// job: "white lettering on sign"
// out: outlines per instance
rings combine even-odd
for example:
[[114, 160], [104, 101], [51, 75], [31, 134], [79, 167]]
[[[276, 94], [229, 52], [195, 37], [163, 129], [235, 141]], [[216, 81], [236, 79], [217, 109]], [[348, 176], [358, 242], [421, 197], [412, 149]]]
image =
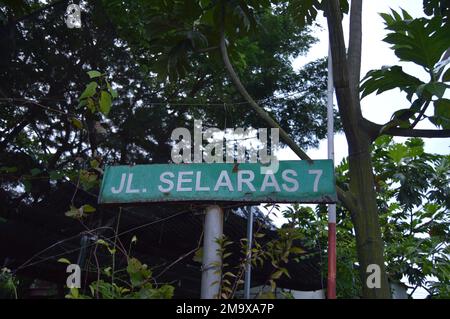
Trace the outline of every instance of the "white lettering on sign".
[[[257, 191], [256, 190], [252, 183], [251, 183], [254, 179], [255, 176], [253, 171], [249, 170], [239, 170], [238, 173], [237, 180], [238, 186], [238, 190], [239, 192], [243, 191], [243, 184], [246, 184], [249, 190], [253, 192]], [[244, 178], [243, 176], [244, 174], [248, 176], [248, 178]]]
[[224, 187], [224, 186], [228, 187], [228, 188], [230, 192], [234, 191], [230, 178], [227, 171], [226, 170], [222, 170], [220, 174], [216, 184], [214, 188], [214, 191], [218, 191], [220, 187]]
[[310, 203], [331, 203], [337, 200], [332, 160], [300, 161], [281, 161], [278, 171], [270, 170], [270, 165], [264, 166], [267, 170], [262, 174], [261, 169], [262, 164], [254, 163], [233, 164], [229, 163], [202, 164], [194, 163], [187, 165], [164, 164], [106, 167], [101, 189], [99, 202], [115, 204], [120, 203], [181, 201], [235, 201], [295, 203], [301, 202]]
[[174, 183], [170, 180], [164, 177], [166, 176], [170, 176], [168, 177], [174, 178], [174, 173], [170, 172], [163, 172], [160, 176], [160, 181], [165, 184], [168, 184], [168, 186], [169, 187], [165, 188], [160, 185], [158, 185], [158, 187], [159, 191], [165, 193], [169, 192], [173, 189], [174, 185]]
[[137, 189], [132, 189], [131, 183], [132, 184], [133, 175], [131, 172], [129, 175], [128, 173], [128, 178], [127, 187], [125, 192], [128, 193], [138, 193], [141, 192]]
[[316, 175], [314, 182], [313, 188], [313, 192], [317, 192], [318, 190], [318, 186], [321, 175], [322, 177], [323, 170], [309, 170], [308, 173], [311, 174]]
[[[264, 174], [260, 185], [255, 184], [255, 172], [251, 170], [238, 170], [235, 176], [237, 180], [233, 183], [227, 170], [221, 170], [219, 176], [212, 182], [207, 180], [202, 182], [202, 171], [180, 171], [176, 173], [169, 171], [165, 171], [160, 174], [157, 189], [163, 193], [168, 193], [175, 190], [177, 192], [190, 192], [194, 191], [201, 192], [219, 191], [224, 188], [231, 192], [237, 191], [240, 192], [256, 192], [261, 191], [280, 192], [284, 191], [292, 193], [299, 191], [300, 185], [298, 178], [298, 172], [293, 169], [286, 169], [281, 172], [281, 176], [277, 178], [273, 172], [269, 171]], [[120, 183], [116, 186], [110, 187], [111, 193], [116, 194], [122, 193], [133, 194], [143, 192], [147, 192], [148, 188], [135, 188], [137, 181], [133, 187], [133, 173], [122, 173], [120, 177]], [[308, 174], [314, 175], [313, 187], [313, 192], [318, 192], [320, 180], [323, 174], [323, 170], [320, 169], [316, 170], [308, 170]]]
[[266, 172], [266, 173], [264, 176], [263, 182], [261, 187], [261, 191], [265, 191], [267, 187], [271, 187], [275, 188], [276, 193], [281, 191], [278, 183], [273, 173], [273, 172], [268, 171], [270, 172]]
[[115, 187], [111, 187], [111, 191], [114, 195], [115, 194], [121, 193], [125, 184], [125, 179], [126, 181], [127, 174], [123, 173], [121, 176], [121, 180], [119, 188], [117, 190]]
[[184, 178], [183, 177], [187, 175], [193, 175], [193, 171], [188, 171], [184, 172], [179, 172], [178, 176], [177, 185], [177, 191], [179, 192], [192, 191], [192, 187], [183, 187], [182, 184], [185, 183], [192, 183], [192, 179]]
[[293, 178], [288, 176], [288, 174], [295, 176], [298, 176], [296, 172], [295, 171], [291, 169], [287, 169], [282, 172], [282, 176], [283, 180], [292, 184], [294, 185], [290, 187], [288, 187], [284, 182], [282, 185], [283, 189], [288, 192], [294, 192], [298, 191], [299, 187], [298, 181], [297, 180]]
[[201, 181], [201, 176], [202, 172], [198, 171], [196, 174], [196, 179], [195, 190], [198, 191], [210, 191], [210, 187], [203, 187], [200, 185]]

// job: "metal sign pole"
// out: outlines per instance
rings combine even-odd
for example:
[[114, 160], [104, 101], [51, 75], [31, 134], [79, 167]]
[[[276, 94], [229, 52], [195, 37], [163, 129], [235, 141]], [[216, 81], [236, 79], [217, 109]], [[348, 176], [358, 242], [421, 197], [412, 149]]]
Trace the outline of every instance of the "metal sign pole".
[[[327, 299], [336, 299], [336, 204], [329, 204], [328, 207], [328, 267], [327, 290]], [[328, 159], [334, 160], [334, 129], [333, 106], [333, 93], [334, 89], [333, 84], [333, 77], [332, 66], [331, 51], [329, 48], [328, 57], [328, 75], [327, 104], [327, 130], [328, 152]]]
[[214, 299], [219, 298], [221, 277], [221, 268], [222, 262], [221, 257], [218, 253], [220, 246], [216, 239], [222, 238], [223, 232], [223, 211], [218, 205], [207, 206], [204, 227], [204, 242], [203, 247], [202, 270], [201, 293], [201, 299]]
[[249, 212], [248, 210], [247, 221], [247, 256], [245, 277], [244, 288], [244, 298], [246, 299], [250, 299], [251, 279], [251, 251], [252, 247], [253, 219], [253, 211], [251, 206]]

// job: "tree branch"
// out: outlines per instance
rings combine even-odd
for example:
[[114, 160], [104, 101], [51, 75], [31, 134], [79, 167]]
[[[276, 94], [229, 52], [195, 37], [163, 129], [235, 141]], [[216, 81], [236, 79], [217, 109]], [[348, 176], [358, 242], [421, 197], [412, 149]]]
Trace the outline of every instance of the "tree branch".
[[[292, 139], [270, 115], [260, 106], [255, 102], [241, 82], [232, 65], [229, 58], [226, 46], [225, 33], [222, 28], [220, 39], [220, 50], [225, 67], [225, 68], [235, 87], [242, 96], [250, 105], [254, 110], [270, 127], [279, 129], [281, 139], [289, 146], [300, 159], [307, 160], [312, 160]], [[356, 206], [355, 202], [351, 198], [351, 193], [347, 192], [336, 186], [338, 198], [346, 208], [351, 211], [355, 211]]]
[[412, 129], [418, 124], [424, 115], [425, 112], [430, 104], [431, 100], [428, 100], [422, 108], [416, 119], [411, 125], [409, 128]]
[[398, 136], [405, 137], [410, 137], [433, 138], [446, 138], [450, 137], [450, 129], [441, 129], [443, 130], [436, 129], [422, 129], [400, 128], [394, 127], [386, 128], [386, 125], [381, 125], [370, 121], [365, 118], [363, 124], [362, 124], [373, 140], [382, 135]]
[[361, 57], [362, 33], [362, 0], [352, 0], [351, 5], [349, 41], [348, 58], [348, 63], [350, 82], [351, 86], [355, 91], [355, 92], [359, 93], [358, 89], [360, 81]]
[[209, 47], [200, 49], [194, 49], [193, 52], [196, 53], [205, 53], [217, 50], [218, 49], [220, 48], [217, 46], [211, 46], [213, 47]]
[[270, 127], [279, 129], [281, 139], [303, 160], [312, 160], [290, 137], [270, 115], [261, 107], [257, 104], [247, 91], [241, 82], [232, 65], [229, 58], [226, 46], [225, 36], [222, 30], [220, 41], [220, 49], [223, 61], [225, 65], [226, 70], [232, 81], [234, 85], [237, 90], [263, 120], [268, 123]]
[[[353, 123], [358, 123], [362, 117], [359, 105], [359, 98], [357, 90], [352, 88], [350, 84], [349, 65], [348, 65], [345, 42], [341, 20], [341, 12], [338, 0], [327, 0], [326, 5], [327, 21], [329, 33], [329, 40], [333, 63], [333, 83], [335, 88], [341, 119], [349, 146], [358, 145], [360, 133], [358, 127]], [[357, 58], [357, 43], [353, 42], [353, 51], [356, 51], [353, 57]]]
[[33, 18], [41, 13], [46, 10], [63, 4], [68, 2], [68, 0], [58, 0], [51, 3], [47, 4], [40, 7], [35, 10], [15, 19], [14, 20], [15, 23], [28, 19]]
[[394, 136], [411, 137], [434, 138], [449, 138], [450, 136], [450, 130], [448, 129], [441, 130], [423, 129], [413, 129], [395, 128], [391, 128], [383, 133], [389, 135]]

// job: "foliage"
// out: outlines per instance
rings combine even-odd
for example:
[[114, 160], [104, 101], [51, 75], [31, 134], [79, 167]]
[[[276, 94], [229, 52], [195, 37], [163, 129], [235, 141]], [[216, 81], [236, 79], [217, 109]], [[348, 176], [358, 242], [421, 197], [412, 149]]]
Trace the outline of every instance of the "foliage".
[[[449, 62], [448, 56], [443, 56], [447, 49], [450, 42], [450, 25], [444, 17], [438, 14], [430, 18], [413, 18], [404, 10], [400, 13], [394, 10], [390, 14], [384, 13], [380, 14], [385, 22], [386, 28], [389, 32], [383, 41], [391, 44], [396, 56], [403, 62], [410, 62], [422, 67], [429, 76], [428, 81], [423, 81], [418, 78], [403, 71], [402, 66], [386, 66], [381, 69], [368, 72], [361, 85], [362, 98], [374, 92], [378, 94], [393, 89], [399, 89], [407, 94], [407, 98], [411, 104], [410, 108], [397, 111], [393, 116], [393, 121], [387, 126], [413, 127], [422, 119], [427, 118], [434, 124], [445, 129], [450, 128], [450, 100], [444, 98], [445, 91], [449, 87], [450, 75], [450, 69], [445, 70]], [[432, 102], [434, 109], [434, 116], [425, 116], [425, 111]]]
[[[109, 243], [102, 239], [99, 239], [96, 244], [105, 247], [111, 256], [113, 256], [113, 263], [110, 265], [105, 265], [101, 270], [97, 264], [98, 278], [89, 284], [90, 295], [83, 293], [77, 288], [70, 288], [69, 292], [65, 297], [69, 299], [89, 299], [93, 298], [100, 299], [168, 299], [172, 298], [174, 291], [174, 287], [167, 284], [157, 285], [152, 275], [152, 271], [147, 265], [142, 263], [136, 258], [127, 256], [127, 264], [125, 270], [115, 269], [116, 253], [122, 251], [114, 244]], [[71, 263], [66, 259], [62, 258], [58, 262], [67, 263]]]
[[17, 287], [19, 283], [18, 281], [8, 268], [2, 268], [0, 271], [0, 299], [17, 299], [18, 297], [17, 291]]
[[[323, 11], [326, 17], [325, 1], [321, 0], [294, 0], [289, 2], [287, 8], [287, 12], [293, 16], [297, 22], [301, 25], [308, 25], [313, 24], [317, 17], [318, 11]], [[339, 0], [342, 15], [348, 14], [349, 10], [349, 0]]]
[[[102, 165], [115, 163], [134, 164], [153, 162], [166, 162], [170, 160], [170, 145], [166, 143], [171, 130], [177, 127], [193, 127], [192, 117], [203, 120], [205, 126], [260, 127], [260, 121], [244, 105], [224, 75], [223, 69], [212, 56], [218, 52], [196, 53], [188, 45], [185, 53], [189, 58], [190, 70], [183, 79], [173, 83], [160, 74], [156, 57], [161, 56], [163, 43], [178, 45], [190, 36], [194, 42], [203, 37], [191, 32], [197, 14], [213, 12], [217, 6], [199, 9], [199, 3], [187, 7], [193, 10], [185, 12], [180, 1], [155, 1], [120, 2], [116, 1], [90, 2], [83, 8], [82, 29], [67, 29], [62, 18], [64, 14], [65, 3], [42, 7], [38, 1], [28, 1], [18, 7], [11, 4], [3, 4], [0, 8], [5, 45], [0, 59], [2, 83], [0, 87], [0, 149], [1, 195], [14, 208], [20, 203], [31, 204], [46, 197], [50, 190], [67, 181], [91, 191], [97, 188]], [[325, 99], [326, 73], [324, 60], [311, 63], [298, 73], [293, 70], [290, 62], [292, 57], [305, 53], [314, 41], [307, 29], [300, 28], [288, 17], [269, 10], [255, 11], [254, 16], [258, 16], [259, 32], [240, 31], [234, 39], [236, 48], [233, 58], [245, 69], [245, 80], [251, 94], [261, 100], [302, 146], [315, 146], [326, 133], [324, 124], [326, 116]], [[236, 10], [231, 21], [241, 26], [243, 22]], [[209, 24], [200, 24], [198, 29], [207, 31]], [[158, 23], [170, 23], [162, 31]], [[175, 27], [183, 27], [181, 32], [169, 31]], [[163, 35], [163, 31], [168, 35], [154, 40], [155, 34]], [[254, 6], [268, 6], [255, 1]]]
[[[307, 259], [314, 256], [313, 246], [308, 246], [312, 251], [307, 253], [304, 249], [304, 238], [293, 225], [285, 225], [280, 229], [276, 230], [276, 237], [271, 239], [266, 239], [266, 228], [261, 221], [257, 220], [257, 226], [253, 236], [251, 256], [248, 255], [248, 243], [247, 238], [242, 238], [239, 243], [235, 243], [229, 240], [224, 236], [218, 240], [219, 248], [218, 254], [222, 257], [222, 263], [213, 265], [218, 268], [222, 275], [220, 282], [212, 283], [220, 285], [220, 292], [218, 297], [221, 299], [230, 299], [236, 297], [236, 292], [243, 288], [245, 270], [248, 263], [252, 264], [252, 269], [261, 269], [266, 267], [270, 267], [270, 274], [257, 294], [256, 298], [269, 299], [275, 299], [277, 296], [277, 281], [284, 276], [291, 278], [287, 266], [289, 263], [293, 265], [301, 260]], [[229, 248], [234, 245], [239, 245], [240, 249], [240, 256], [233, 256]], [[279, 210], [279, 205], [272, 205], [265, 219], [267, 219]], [[229, 259], [237, 260], [239, 261], [231, 265]], [[194, 260], [199, 260], [197, 255]]]
[[[294, 72], [291, 65], [292, 58], [304, 53], [315, 40], [309, 34], [309, 29], [297, 25], [289, 15], [283, 15], [280, 7], [271, 7], [269, 1], [183, 1], [137, 1], [132, 4], [124, 5], [119, 1], [108, 1], [107, 11], [112, 20], [121, 27], [121, 36], [129, 42], [131, 49], [142, 55], [138, 62], [147, 74], [154, 73], [176, 85], [185, 83], [192, 74], [196, 74], [197, 82], [194, 86], [196, 101], [215, 102], [220, 95], [225, 103], [229, 102], [229, 97], [239, 98], [239, 103], [244, 108], [226, 107], [224, 125], [260, 127], [260, 120], [254, 117], [237, 93], [225, 75], [222, 59], [218, 49], [221, 27], [221, 11], [225, 12], [225, 30], [231, 58], [251, 95], [263, 104], [267, 109], [301, 145], [309, 144], [315, 140], [314, 135], [325, 136], [324, 123], [326, 116], [325, 102], [326, 76], [324, 60], [316, 61], [308, 65], [299, 73]], [[196, 110], [193, 117], [198, 118], [205, 116]], [[209, 108], [207, 115], [214, 115], [217, 111]], [[144, 7], [145, 14], [141, 14]]]
[[[450, 267], [449, 269], [450, 189], [449, 185], [450, 156], [425, 153], [423, 140], [415, 138], [409, 139], [404, 143], [395, 143], [391, 137], [384, 136], [377, 139], [372, 150], [382, 235], [385, 245], [385, 260], [390, 281], [396, 282], [406, 280], [410, 288], [410, 296], [419, 287], [426, 289], [433, 298], [448, 298]], [[361, 284], [356, 253], [354, 232], [349, 212], [338, 206], [337, 215], [337, 297], [351, 298], [360, 297]], [[299, 233], [310, 239], [311, 245], [317, 245], [323, 248], [327, 246], [327, 215], [325, 206], [318, 206], [315, 213], [311, 208], [297, 205], [284, 211], [284, 216], [297, 227]], [[338, 184], [345, 189], [349, 183], [348, 170], [348, 162], [345, 158], [336, 168]], [[323, 251], [323, 258], [326, 259], [326, 251]]]
[[410, 139], [403, 144], [394, 143], [390, 138], [382, 137], [377, 140], [374, 146], [375, 168], [382, 225], [383, 238], [386, 244], [386, 259], [388, 263], [388, 271], [393, 279], [400, 280], [404, 275], [413, 289], [420, 287], [427, 289], [430, 295], [434, 297], [448, 298], [450, 273], [449, 263], [450, 195], [449, 179], [450, 165], [450, 157], [425, 153], [422, 140], [414, 138]]

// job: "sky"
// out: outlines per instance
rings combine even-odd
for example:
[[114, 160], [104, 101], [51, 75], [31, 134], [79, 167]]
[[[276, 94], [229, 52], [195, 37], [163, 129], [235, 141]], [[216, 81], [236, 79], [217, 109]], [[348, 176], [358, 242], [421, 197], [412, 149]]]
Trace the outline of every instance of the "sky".
[[[382, 41], [387, 33], [382, 19], [378, 14], [390, 12], [391, 8], [398, 11], [401, 7], [414, 17], [423, 16], [422, 0], [365, 0], [363, 4], [363, 13], [362, 22], [363, 28], [361, 78], [370, 70], [382, 68], [382, 66], [400, 64], [407, 73], [426, 79], [426, 75], [422, 69], [411, 63], [400, 63], [389, 44]], [[397, 110], [410, 107], [404, 93], [397, 90], [392, 90], [378, 95], [373, 94], [363, 99], [361, 104], [363, 116], [371, 121], [381, 124], [388, 122], [392, 114]], [[314, 44], [307, 55], [296, 58], [293, 62], [294, 69], [301, 68], [304, 64], [328, 55], [328, 36], [326, 20], [321, 15], [317, 21], [322, 27], [314, 27], [314, 35], [319, 39], [318, 43]], [[450, 154], [450, 138], [443, 139], [425, 139], [425, 151], [432, 153], [445, 154]], [[349, 154], [344, 134], [336, 134], [335, 139], [335, 162], [338, 163]], [[319, 148], [307, 150], [307, 154], [314, 159], [327, 159], [327, 140], [321, 140]], [[280, 160], [293, 160], [299, 158], [289, 149], [281, 149], [277, 155]], [[424, 121], [418, 124], [416, 128], [425, 129], [437, 129], [430, 123]], [[428, 293], [423, 289], [417, 289], [413, 296], [418, 299], [426, 297]], [[345, 16], [343, 23], [345, 35], [348, 42], [348, 29], [349, 19]], [[402, 142], [407, 138], [395, 137], [395, 141]], [[277, 225], [283, 223], [282, 219], [274, 220]], [[450, 95], [447, 90], [446, 96]], [[433, 110], [429, 110], [428, 115]]]

